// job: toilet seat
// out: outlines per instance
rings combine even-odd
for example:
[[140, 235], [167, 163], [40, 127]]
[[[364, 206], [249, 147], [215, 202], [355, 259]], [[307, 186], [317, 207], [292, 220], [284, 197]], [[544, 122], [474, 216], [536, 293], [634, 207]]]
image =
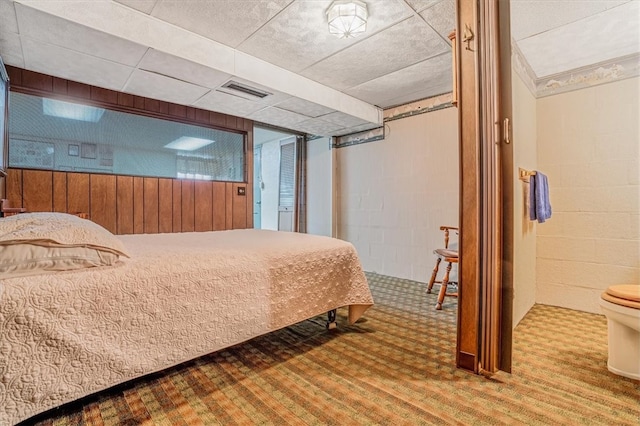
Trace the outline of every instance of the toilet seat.
[[605, 300], [615, 304], [635, 309], [640, 309], [640, 285], [615, 285], [610, 287], [600, 296]]

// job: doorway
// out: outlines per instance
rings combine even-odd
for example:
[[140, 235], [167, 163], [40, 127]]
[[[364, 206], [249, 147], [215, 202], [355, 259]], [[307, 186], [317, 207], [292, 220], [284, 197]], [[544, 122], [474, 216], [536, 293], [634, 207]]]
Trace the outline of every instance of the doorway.
[[254, 228], [259, 229], [290, 231], [296, 230], [297, 189], [299, 184], [297, 180], [296, 165], [298, 161], [297, 135], [286, 131], [257, 125], [254, 129], [254, 182], [253, 186], [254, 196], [253, 214], [254, 218]]

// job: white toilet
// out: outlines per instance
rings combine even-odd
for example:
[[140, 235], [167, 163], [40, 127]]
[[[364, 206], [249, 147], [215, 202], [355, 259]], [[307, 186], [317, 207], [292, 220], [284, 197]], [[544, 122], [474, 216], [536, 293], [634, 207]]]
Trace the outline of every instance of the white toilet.
[[612, 373], [633, 379], [640, 380], [640, 285], [615, 285], [610, 287], [601, 295], [600, 304], [603, 314], [607, 317], [608, 325], [608, 368]]

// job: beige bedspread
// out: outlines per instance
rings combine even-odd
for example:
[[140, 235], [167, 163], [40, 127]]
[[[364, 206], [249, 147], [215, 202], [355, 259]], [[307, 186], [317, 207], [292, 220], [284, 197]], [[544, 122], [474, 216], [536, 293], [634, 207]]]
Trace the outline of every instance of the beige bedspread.
[[0, 279], [0, 425], [13, 424], [47, 409], [123, 382], [241, 342], [342, 306], [350, 306], [350, 323], [374, 302], [356, 252], [350, 243], [330, 238], [303, 234], [255, 230], [234, 230], [217, 232], [120, 236], [131, 256], [116, 266], [11, 279]]

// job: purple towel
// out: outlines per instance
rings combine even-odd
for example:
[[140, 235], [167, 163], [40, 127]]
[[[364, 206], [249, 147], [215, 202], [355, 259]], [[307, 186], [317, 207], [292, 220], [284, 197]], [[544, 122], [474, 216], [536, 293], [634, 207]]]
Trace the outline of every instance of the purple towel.
[[543, 223], [551, 217], [552, 209], [550, 204], [548, 183], [547, 176], [537, 171], [535, 175], [530, 176], [530, 193], [529, 214], [530, 220], [536, 220], [540, 223]]

